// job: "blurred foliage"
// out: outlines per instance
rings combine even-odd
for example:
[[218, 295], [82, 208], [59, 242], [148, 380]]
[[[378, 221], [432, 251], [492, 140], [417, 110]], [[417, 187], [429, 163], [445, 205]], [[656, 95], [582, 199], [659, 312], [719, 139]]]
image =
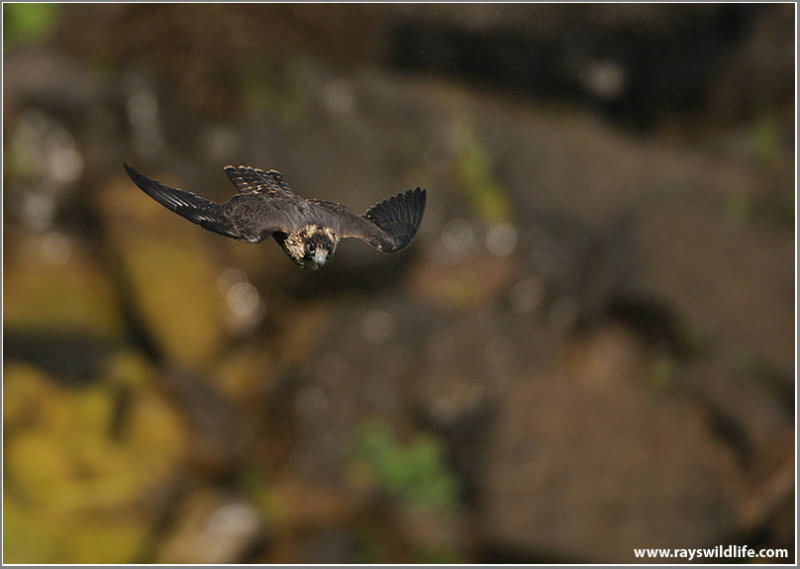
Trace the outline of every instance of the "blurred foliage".
[[356, 536], [358, 542], [356, 562], [362, 564], [373, 564], [380, 563], [380, 560], [384, 558], [384, 553], [382, 550], [383, 534], [381, 526], [373, 522], [365, 521], [358, 525], [357, 529]]
[[[4, 365], [4, 460], [4, 561], [14, 563], [129, 563], [147, 540], [150, 519], [144, 505], [152, 487], [172, 470], [183, 439], [183, 431], [173, 412], [154, 390], [146, 388], [148, 370], [137, 357], [120, 354], [110, 364], [108, 381], [95, 383], [82, 389], [73, 389], [58, 384], [35, 367], [13, 364]], [[120, 394], [136, 394], [128, 399], [126, 428], [113, 433]], [[77, 524], [82, 532], [73, 531]]]
[[372, 420], [362, 425], [356, 437], [354, 457], [354, 469], [372, 479], [376, 484], [392, 494], [413, 504], [436, 510], [445, 510], [452, 507], [456, 504], [459, 492], [458, 481], [445, 465], [444, 448], [440, 440], [428, 434], [418, 434], [406, 443], [402, 443], [397, 440], [388, 424], [382, 421]]
[[510, 217], [511, 203], [506, 191], [497, 180], [494, 174], [494, 168], [490, 152], [471, 127], [465, 126], [456, 136], [455, 144], [456, 148], [455, 168], [457, 177], [477, 217], [490, 225], [508, 221]]
[[782, 146], [780, 138], [781, 124], [774, 111], [770, 107], [758, 114], [751, 128], [751, 144], [758, 160], [762, 163], [768, 165], [774, 162], [781, 151]]
[[251, 61], [246, 64], [242, 65], [240, 69], [241, 74], [240, 81], [242, 88], [242, 94], [245, 107], [249, 113], [256, 116], [264, 114], [270, 107], [270, 100], [271, 74], [265, 63], [258, 61]]
[[272, 113], [279, 118], [284, 126], [292, 128], [302, 128], [308, 125], [311, 114], [307, 79], [304, 75], [306, 67], [301, 59], [295, 59], [291, 65], [282, 65], [266, 62], [260, 59], [252, 59], [241, 66], [239, 79], [244, 106], [248, 114], [255, 116], [261, 116]]
[[647, 385], [655, 391], [660, 392], [669, 390], [673, 385], [677, 371], [677, 363], [674, 358], [667, 355], [663, 355], [656, 358], [651, 365], [647, 379]]
[[50, 3], [3, 3], [3, 26], [4, 50], [16, 44], [31, 41], [41, 41], [47, 36], [57, 23], [61, 8], [60, 4]]

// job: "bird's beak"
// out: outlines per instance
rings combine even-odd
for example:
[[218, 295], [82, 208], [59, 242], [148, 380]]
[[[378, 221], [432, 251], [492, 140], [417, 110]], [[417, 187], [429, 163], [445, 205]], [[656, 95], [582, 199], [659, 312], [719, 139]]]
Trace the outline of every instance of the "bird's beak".
[[321, 268], [325, 263], [326, 262], [328, 257], [326, 253], [323, 251], [319, 251], [315, 254], [314, 259], [315, 264], [316, 262], [317, 268]]

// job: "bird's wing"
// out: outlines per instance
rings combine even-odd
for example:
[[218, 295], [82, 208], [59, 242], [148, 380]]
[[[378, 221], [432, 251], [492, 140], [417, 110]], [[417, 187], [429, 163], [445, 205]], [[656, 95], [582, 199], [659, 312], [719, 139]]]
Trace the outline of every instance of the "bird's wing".
[[335, 213], [339, 221], [339, 231], [342, 237], [359, 238], [382, 252], [391, 253], [404, 249], [413, 239], [422, 221], [426, 203], [426, 191], [416, 188], [381, 202], [369, 209], [364, 216], [359, 216], [339, 203], [316, 200], [310, 201]]
[[225, 173], [234, 184], [240, 193], [257, 193], [265, 195], [272, 198], [286, 198], [295, 196], [283, 175], [275, 170], [266, 170], [245, 166], [241, 166], [236, 167], [229, 165], [224, 168]]
[[226, 213], [234, 224], [238, 233], [237, 238], [252, 243], [257, 243], [275, 233], [291, 233], [308, 223], [307, 203], [303, 199], [296, 196], [286, 197], [278, 197], [267, 199], [258, 192], [236, 194], [224, 205]]
[[184, 190], [169, 187], [155, 180], [151, 179], [127, 164], [122, 164], [134, 183], [147, 194], [161, 204], [191, 221], [205, 228], [223, 235], [235, 238], [241, 238], [237, 230], [225, 214], [223, 205], [216, 203]]

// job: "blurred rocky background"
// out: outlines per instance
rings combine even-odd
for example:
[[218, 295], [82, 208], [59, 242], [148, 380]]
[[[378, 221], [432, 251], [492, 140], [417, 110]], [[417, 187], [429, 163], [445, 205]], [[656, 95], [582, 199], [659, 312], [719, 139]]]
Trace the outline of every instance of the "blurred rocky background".
[[[34, 563], [271, 562], [634, 562], [633, 547], [707, 547], [735, 544], [794, 550], [794, 111], [794, 5], [110, 5], [4, 4], [3, 263], [4, 561]], [[221, 170], [228, 163], [280, 169], [300, 195], [338, 200], [358, 210], [417, 184], [428, 189], [428, 212], [416, 241], [400, 255], [384, 256], [358, 242], [344, 242], [332, 262], [316, 274], [298, 271], [273, 242], [254, 247], [204, 231], [158, 206], [126, 179], [123, 160], [156, 178], [223, 202], [234, 192]]]

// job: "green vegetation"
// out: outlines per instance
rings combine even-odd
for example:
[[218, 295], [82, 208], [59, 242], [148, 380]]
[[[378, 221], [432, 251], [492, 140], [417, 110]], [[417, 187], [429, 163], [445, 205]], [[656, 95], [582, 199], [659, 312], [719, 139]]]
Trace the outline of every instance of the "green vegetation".
[[15, 44], [34, 41], [40, 41], [44, 39], [56, 24], [61, 7], [59, 4], [41, 3], [8, 3], [3, 5], [4, 39], [4, 50]]
[[494, 174], [494, 168], [489, 151], [471, 128], [467, 127], [456, 142], [456, 158], [455, 167], [457, 177], [476, 215], [485, 222], [490, 225], [497, 223], [508, 221], [510, 217], [511, 203], [506, 191], [497, 180]]
[[447, 469], [444, 458], [444, 447], [439, 439], [429, 434], [418, 434], [404, 444], [398, 441], [388, 425], [382, 421], [369, 421], [362, 426], [357, 435], [354, 456], [354, 468], [363, 473], [377, 485], [396, 497], [414, 504], [434, 510], [443, 510], [453, 507], [456, 503], [459, 491], [457, 479]]

